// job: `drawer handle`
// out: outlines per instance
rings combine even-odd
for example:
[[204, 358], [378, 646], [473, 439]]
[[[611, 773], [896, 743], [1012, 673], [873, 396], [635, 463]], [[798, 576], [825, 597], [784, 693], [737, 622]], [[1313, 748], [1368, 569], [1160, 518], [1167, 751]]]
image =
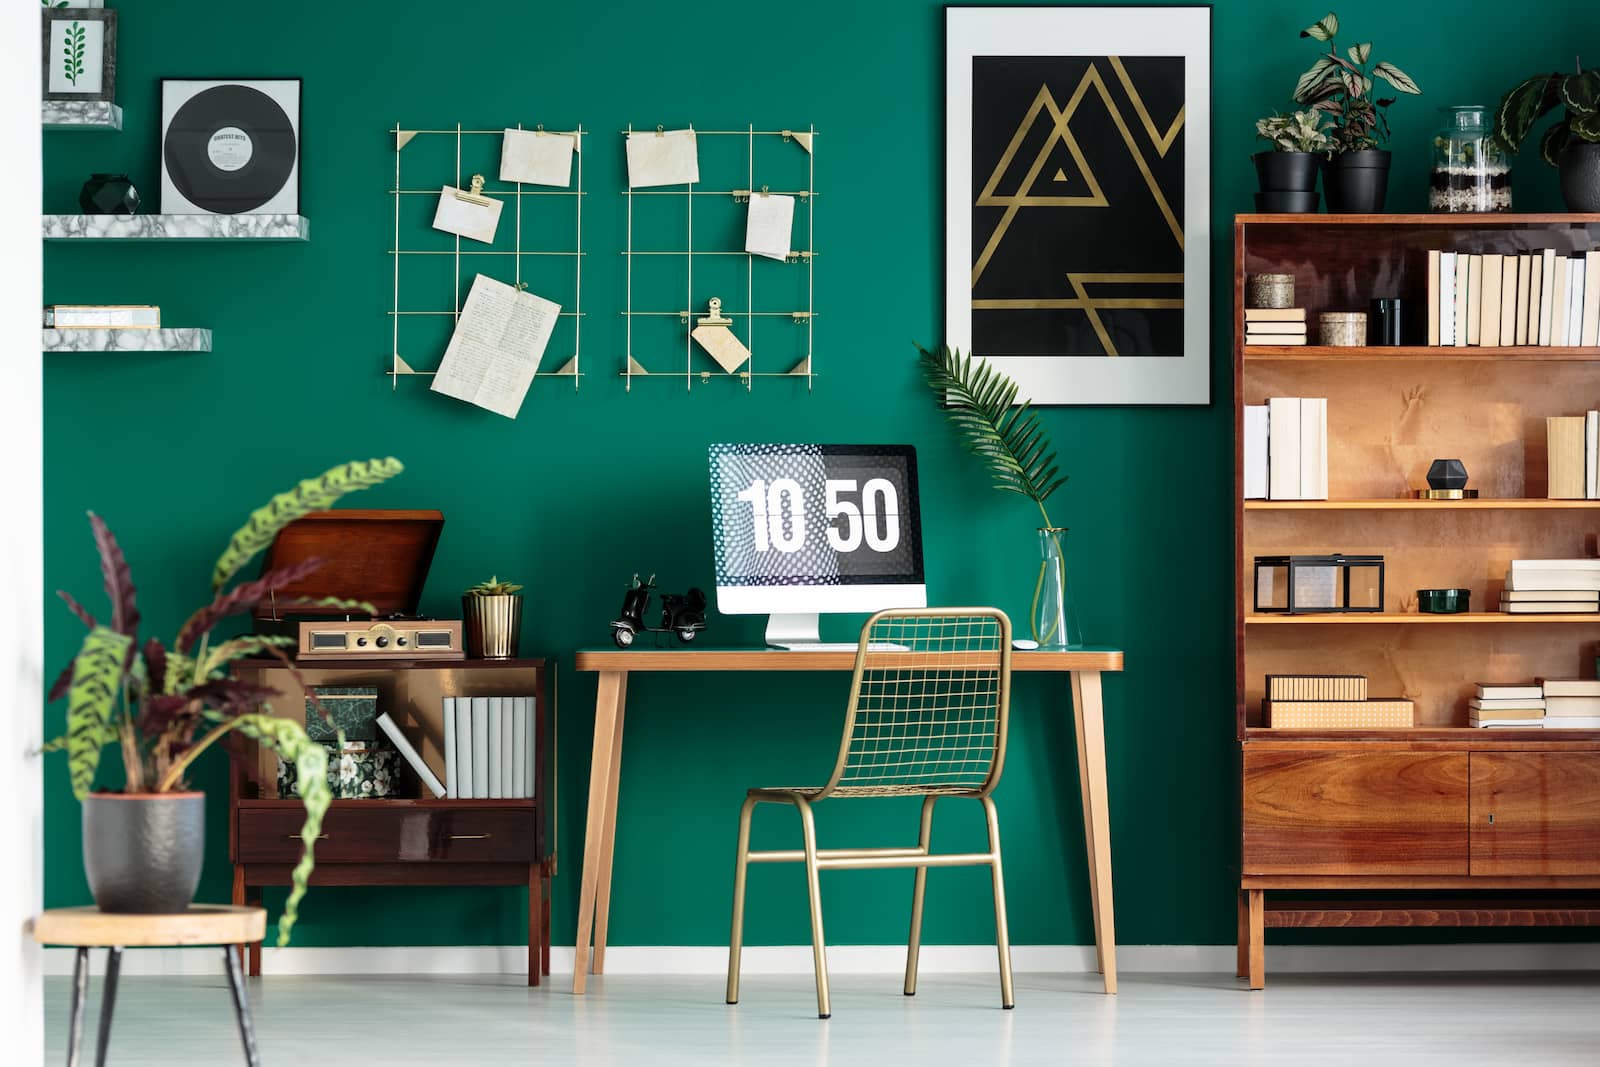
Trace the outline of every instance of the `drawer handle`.
[[492, 838], [492, 834], [488, 833], [480, 834], [455, 834], [447, 835], [449, 840], [479, 840]]
[[[284, 835], [286, 839], [295, 840], [300, 840], [303, 838], [298, 834], [291, 834], [289, 835]], [[325, 840], [329, 838], [328, 834], [324, 833], [317, 836], [314, 840]]]

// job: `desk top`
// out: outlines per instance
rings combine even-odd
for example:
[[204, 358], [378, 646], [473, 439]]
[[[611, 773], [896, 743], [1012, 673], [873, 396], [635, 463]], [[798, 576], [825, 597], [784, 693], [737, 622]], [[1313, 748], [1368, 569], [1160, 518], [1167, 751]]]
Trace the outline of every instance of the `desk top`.
[[[576, 654], [577, 671], [705, 672], [718, 671], [848, 671], [854, 668], [856, 651], [794, 651], [766, 648], [677, 648], [669, 649], [580, 649]], [[1116, 649], [1096, 647], [1070, 651], [1012, 651], [1012, 672], [1123, 671], [1123, 651]]]
[[108, 946], [135, 947], [243, 944], [263, 940], [266, 926], [266, 912], [260, 907], [191, 904], [187, 911], [170, 914], [127, 914], [105, 913], [93, 906], [49, 909], [32, 922], [33, 938], [42, 944], [94, 947]]

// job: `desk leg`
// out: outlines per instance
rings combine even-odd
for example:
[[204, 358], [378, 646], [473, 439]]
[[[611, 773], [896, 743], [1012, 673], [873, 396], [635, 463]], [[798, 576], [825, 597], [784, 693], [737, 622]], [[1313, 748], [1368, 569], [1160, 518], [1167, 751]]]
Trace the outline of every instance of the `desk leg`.
[[607, 779], [609, 791], [605, 803], [605, 817], [602, 828], [602, 837], [593, 944], [592, 973], [603, 974], [608, 934], [609, 907], [611, 894], [615, 833], [619, 804], [620, 770], [625, 712], [626, 676], [620, 681], [616, 705], [614, 730], [610, 750], [610, 766]]
[[607, 882], [607, 905], [609, 901], [610, 841], [607, 826], [614, 835], [615, 819], [611, 806], [615, 803], [616, 791], [610, 778], [618, 762], [613, 756], [613, 748], [619, 746], [626, 689], [626, 671], [603, 671], [598, 676], [594, 737], [591, 766], [573, 982], [573, 994], [584, 994], [590, 961], [591, 934], [596, 931], [596, 907], [603, 868]]
[[1106, 769], [1101, 674], [1097, 671], [1073, 671], [1071, 677], [1074, 715], [1077, 734], [1080, 781], [1083, 793], [1086, 840], [1096, 934], [1097, 953], [1107, 995], [1117, 991], [1109, 808]]

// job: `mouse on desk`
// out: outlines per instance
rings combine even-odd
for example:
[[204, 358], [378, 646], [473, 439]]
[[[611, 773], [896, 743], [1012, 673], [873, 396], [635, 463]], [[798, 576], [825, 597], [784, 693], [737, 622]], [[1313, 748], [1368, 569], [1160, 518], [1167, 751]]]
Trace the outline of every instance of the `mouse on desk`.
[[1039, 642], [1035, 640], [1023, 638], [1013, 639], [1012, 645], [1015, 650], [1030, 651], [1039, 649]]

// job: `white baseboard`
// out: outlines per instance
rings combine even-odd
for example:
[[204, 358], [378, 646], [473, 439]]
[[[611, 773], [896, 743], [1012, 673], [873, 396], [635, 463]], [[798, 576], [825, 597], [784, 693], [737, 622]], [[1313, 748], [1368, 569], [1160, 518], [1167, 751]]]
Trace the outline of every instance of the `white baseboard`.
[[[1415, 972], [1600, 970], [1600, 943], [1468, 944], [1372, 946], [1271, 946], [1267, 956], [1269, 973]], [[263, 975], [415, 974], [526, 974], [527, 947], [519, 946], [317, 947], [265, 948], [262, 965]], [[717, 975], [725, 973], [728, 952], [720, 946], [615, 946], [607, 950], [608, 975]], [[1118, 968], [1125, 973], [1232, 973], [1236, 963], [1234, 945], [1130, 945], [1118, 947]], [[133, 949], [123, 956], [123, 975], [221, 975], [223, 964], [218, 948]], [[1085, 973], [1094, 970], [1093, 946], [1037, 946], [1013, 947], [1013, 966], [1018, 972]], [[895, 973], [904, 969], [905, 947], [897, 946], [833, 946], [827, 952], [831, 974]], [[923, 946], [921, 960], [922, 973], [982, 973], [997, 966], [991, 946]], [[743, 974], [809, 974], [812, 966], [810, 945], [746, 947]], [[45, 975], [71, 975], [74, 950], [52, 948], [45, 951]], [[571, 975], [575, 949], [559, 946], [552, 951], [553, 977]], [[91, 951], [92, 974], [102, 973], [105, 952]]]

